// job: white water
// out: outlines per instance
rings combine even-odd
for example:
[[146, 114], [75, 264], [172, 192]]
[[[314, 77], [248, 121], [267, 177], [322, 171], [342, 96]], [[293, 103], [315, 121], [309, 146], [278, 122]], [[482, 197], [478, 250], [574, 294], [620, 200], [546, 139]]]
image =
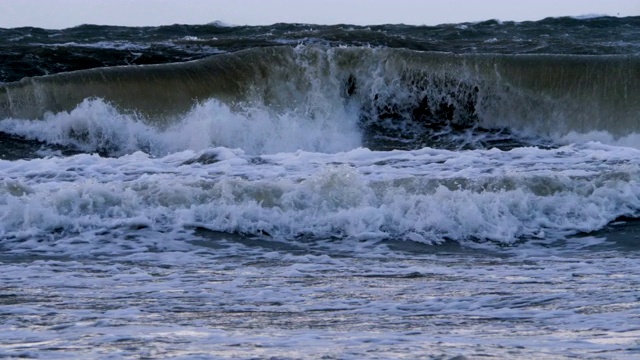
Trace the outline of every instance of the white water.
[[509, 150], [450, 151], [433, 149], [379, 152], [361, 148], [356, 116], [341, 106], [322, 116], [303, 118], [296, 112], [271, 112], [258, 105], [237, 110], [213, 100], [197, 106], [179, 123], [161, 131], [96, 99], [87, 101], [70, 113], [48, 114], [43, 121], [2, 120], [0, 130], [53, 144], [72, 145], [89, 152], [106, 151], [114, 157], [86, 154], [0, 162], [0, 356], [48, 358], [126, 358], [130, 357], [229, 358], [399, 358], [434, 357], [561, 358], [574, 357], [635, 358], [640, 352], [637, 288], [640, 284], [635, 227], [622, 224], [611, 231], [628, 244], [618, 244], [601, 231], [619, 216], [637, 216], [640, 205], [640, 149], [585, 141], [594, 133], [556, 149], [526, 147]]
[[100, 99], [85, 101], [69, 113], [46, 114], [44, 120], [7, 119], [0, 121], [0, 131], [52, 144], [72, 146], [86, 152], [103, 151], [117, 156], [143, 150], [153, 155], [163, 155], [186, 150], [201, 151], [210, 147], [222, 146], [232, 148], [240, 148], [251, 154], [272, 153], [301, 150], [327, 152], [335, 152], [353, 149], [360, 146], [361, 133], [357, 126], [357, 115], [342, 106], [326, 113], [319, 113], [312, 117], [302, 116], [295, 110], [280, 112], [271, 111], [264, 105], [247, 106], [235, 111], [228, 106], [216, 100], [210, 100], [197, 105], [178, 122], [163, 130], [146, 124], [145, 119], [133, 114], [124, 114]]
[[[333, 154], [304, 152], [282, 153], [257, 157], [245, 155], [243, 151], [218, 148], [198, 152], [184, 151], [156, 159], [140, 152], [116, 158], [102, 158], [96, 155], [78, 155], [70, 157], [0, 162], [3, 179], [0, 185], [0, 204], [1, 234], [15, 239], [15, 248], [32, 249], [37, 238], [56, 230], [77, 234], [126, 226], [145, 226], [158, 231], [183, 231], [185, 227], [200, 226], [217, 231], [259, 234], [265, 231], [276, 239], [290, 241], [300, 236], [319, 238], [380, 239], [396, 238], [428, 243], [440, 242], [445, 238], [463, 241], [470, 239], [490, 240], [507, 244], [529, 238], [558, 239], [570, 234], [598, 230], [619, 216], [635, 216], [640, 208], [640, 152], [635, 149], [614, 147], [593, 143], [548, 150], [520, 148], [509, 151], [492, 150], [457, 152], [428, 149], [413, 151], [373, 152], [365, 149]], [[68, 249], [56, 241], [50, 251], [67, 253]]]
[[[503, 152], [497, 149], [452, 152], [427, 148], [413, 151], [375, 152], [360, 147], [361, 135], [356, 111], [348, 106], [295, 108], [278, 112], [258, 103], [233, 109], [214, 99], [195, 106], [181, 121], [160, 130], [133, 114], [123, 114], [102, 100], [87, 100], [70, 113], [47, 114], [41, 121], [7, 119], [0, 121], [1, 131], [52, 144], [72, 146], [86, 152], [100, 151], [120, 157], [107, 158], [85, 154], [74, 156], [0, 162], [3, 175], [0, 185], [0, 233], [21, 249], [48, 247], [32, 243], [52, 232], [74, 235], [67, 240], [103, 229], [145, 226], [154, 231], [183, 233], [194, 227], [256, 235], [266, 233], [278, 240], [291, 242], [302, 236], [316, 239], [345, 238], [356, 240], [402, 239], [431, 244], [448, 239], [462, 242], [477, 240], [509, 244], [530, 239], [558, 240], [573, 234], [598, 230], [620, 216], [636, 216], [640, 207], [640, 153], [637, 149], [584, 141], [592, 138], [625, 144], [634, 142], [634, 134], [618, 140], [604, 133], [570, 134], [559, 140], [570, 144], [553, 150], [525, 147]], [[48, 252], [68, 253], [58, 240]], [[333, 98], [317, 99], [320, 106]]]

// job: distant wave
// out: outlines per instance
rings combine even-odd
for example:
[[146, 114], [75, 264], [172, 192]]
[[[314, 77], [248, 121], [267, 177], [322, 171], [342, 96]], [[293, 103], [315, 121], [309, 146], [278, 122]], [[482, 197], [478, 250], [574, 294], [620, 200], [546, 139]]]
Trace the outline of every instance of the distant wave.
[[640, 17], [618, 17], [605, 16], [592, 18], [562, 17], [520, 22], [489, 20], [472, 23], [419, 26], [396, 24], [361, 26], [347, 24], [337, 25], [321, 25], [280, 23], [264, 26], [231, 25], [218, 22], [202, 25], [172, 25], [153, 27], [133, 27], [86, 25], [60, 30], [53, 30], [33, 28], [0, 29], [0, 82], [16, 81], [23, 78], [86, 69], [122, 65], [137, 65], [181, 62], [204, 58], [214, 54], [281, 45], [319, 45], [331, 47], [382, 47], [434, 52], [449, 52], [459, 54], [554, 54], [577, 55], [626, 55], [640, 54]]
[[216, 20], [205, 24], [208, 25], [219, 27], [235, 27], [240, 26], [240, 25], [228, 23], [220, 20]]
[[601, 18], [605, 18], [614, 15], [604, 14], [585, 14], [581, 15], [575, 16], [570, 17], [576, 19], [581, 20], [594, 19]]

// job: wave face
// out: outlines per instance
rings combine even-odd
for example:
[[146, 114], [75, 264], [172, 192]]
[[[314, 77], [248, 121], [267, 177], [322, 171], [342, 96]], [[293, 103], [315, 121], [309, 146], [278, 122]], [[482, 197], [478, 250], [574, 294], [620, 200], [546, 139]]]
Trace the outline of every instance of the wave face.
[[[207, 111], [213, 114], [225, 111], [234, 116], [253, 120], [237, 127], [236, 142], [211, 139], [214, 145], [246, 148], [244, 142], [254, 143], [267, 140], [243, 140], [240, 132], [250, 136], [253, 125], [264, 134], [275, 131], [286, 141], [296, 138], [295, 131], [287, 136], [280, 129], [296, 127], [319, 135], [313, 142], [331, 143], [334, 135], [343, 143], [342, 133], [351, 133], [351, 139], [361, 130], [361, 143], [373, 149], [435, 147], [455, 148], [516, 145], [527, 137], [559, 139], [566, 136], [599, 132], [610, 134], [615, 140], [639, 132], [640, 86], [636, 80], [640, 75], [640, 57], [624, 55], [590, 56], [562, 55], [539, 55], [453, 54], [382, 48], [329, 48], [322, 46], [299, 46], [252, 49], [179, 64], [101, 68], [27, 79], [3, 85], [0, 94], [0, 117], [17, 119], [51, 119], [54, 113], [79, 113], [78, 106], [89, 99], [96, 99], [110, 106], [130, 123], [138, 121], [156, 128], [176, 128], [180, 124], [193, 123]], [[29, 137], [23, 120], [3, 121], [3, 127]], [[301, 146], [302, 150], [331, 151], [330, 147]], [[360, 142], [351, 140], [348, 147], [336, 145], [332, 150], [346, 150]], [[285, 151], [290, 149], [265, 146], [273, 151]], [[211, 125], [223, 128], [227, 125], [214, 121]]]

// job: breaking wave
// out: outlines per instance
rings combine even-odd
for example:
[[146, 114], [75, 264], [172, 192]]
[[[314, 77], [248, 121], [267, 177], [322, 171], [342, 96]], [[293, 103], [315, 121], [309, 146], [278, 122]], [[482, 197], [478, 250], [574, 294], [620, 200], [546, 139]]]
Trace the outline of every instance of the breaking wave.
[[327, 152], [344, 151], [363, 145], [373, 149], [414, 149], [426, 146], [454, 149], [541, 145], [547, 138], [562, 143], [562, 138], [609, 139], [611, 143], [639, 132], [640, 96], [640, 57], [625, 55], [591, 56], [565, 55], [507, 55], [471, 54], [461, 55], [383, 48], [300, 46], [251, 49], [178, 64], [102, 68], [31, 78], [3, 85], [0, 94], [0, 130], [17, 136], [74, 146], [84, 151], [101, 151], [118, 154], [139, 150], [160, 154], [187, 149], [199, 150], [209, 146], [241, 147], [251, 153], [303, 150]]

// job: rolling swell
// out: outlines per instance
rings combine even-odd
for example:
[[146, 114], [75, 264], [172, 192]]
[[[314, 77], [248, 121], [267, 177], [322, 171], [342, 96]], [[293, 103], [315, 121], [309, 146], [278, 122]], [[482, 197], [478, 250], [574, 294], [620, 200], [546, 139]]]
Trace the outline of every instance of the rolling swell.
[[332, 114], [329, 108], [355, 108], [366, 137], [404, 139], [410, 142], [427, 129], [428, 136], [446, 131], [505, 129], [540, 136], [562, 136], [572, 132], [581, 133], [604, 131], [617, 137], [640, 132], [640, 83], [640, 57], [627, 55], [588, 56], [584, 55], [521, 55], [437, 53], [385, 48], [302, 46], [294, 48], [284, 46], [250, 49], [189, 62], [159, 65], [100, 68], [25, 79], [2, 85], [0, 92], [0, 118], [39, 119], [49, 112], [70, 112], [87, 98], [100, 98], [123, 112], [135, 114], [148, 123], [162, 127], [175, 121], [197, 104], [214, 99], [235, 108], [261, 104], [275, 113], [294, 111], [304, 122]]

